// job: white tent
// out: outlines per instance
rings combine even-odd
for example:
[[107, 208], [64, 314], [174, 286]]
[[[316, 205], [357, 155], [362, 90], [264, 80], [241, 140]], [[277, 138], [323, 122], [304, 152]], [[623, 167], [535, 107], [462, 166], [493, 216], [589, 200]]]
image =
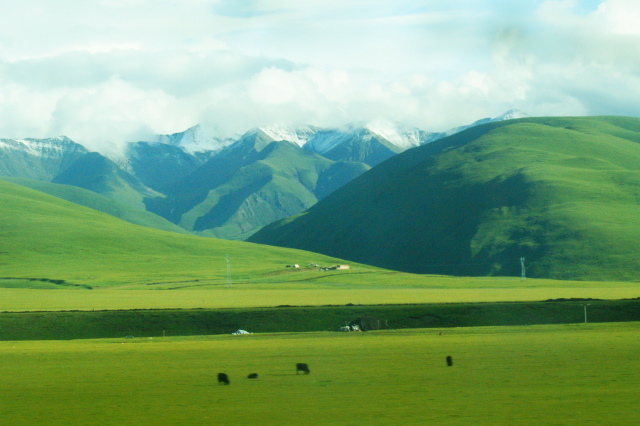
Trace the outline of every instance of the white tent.
[[238, 329], [240, 330], [234, 331], [236, 332], [230, 333], [233, 335], [237, 335], [252, 334], [248, 332], [249, 331]]

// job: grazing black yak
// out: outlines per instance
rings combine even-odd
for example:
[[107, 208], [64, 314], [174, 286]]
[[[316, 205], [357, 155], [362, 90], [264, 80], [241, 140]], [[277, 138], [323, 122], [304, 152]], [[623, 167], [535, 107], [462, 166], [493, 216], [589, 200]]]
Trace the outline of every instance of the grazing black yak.
[[256, 379], [258, 378], [258, 374], [256, 373], [252, 373], [247, 376], [248, 379]]
[[446, 359], [447, 364], [448, 366], [452, 366], [453, 364], [453, 360], [451, 356], [447, 356]]
[[229, 385], [230, 383], [228, 376], [224, 373], [218, 373], [218, 380], [219, 384]]
[[298, 373], [302, 371], [306, 374], [309, 374], [310, 372], [310, 371], [307, 364], [305, 363], [297, 363], [296, 368], [296, 374], [300, 374]]

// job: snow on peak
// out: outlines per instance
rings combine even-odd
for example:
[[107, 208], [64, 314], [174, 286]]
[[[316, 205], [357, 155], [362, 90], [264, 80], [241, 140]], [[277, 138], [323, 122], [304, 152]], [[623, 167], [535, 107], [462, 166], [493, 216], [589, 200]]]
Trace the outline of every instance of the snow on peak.
[[319, 129], [314, 136], [304, 148], [323, 154], [330, 151], [340, 145], [355, 139], [371, 137], [377, 137], [385, 140], [401, 150], [406, 150], [420, 145], [431, 140], [433, 133], [429, 133], [415, 127], [403, 125], [399, 123], [381, 119], [372, 121], [352, 123], [341, 129]]
[[81, 150], [86, 151], [86, 149], [80, 145], [74, 142], [65, 136], [60, 136], [43, 139], [34, 139], [30, 138], [22, 139], [0, 139], [0, 149], [5, 150], [16, 150], [21, 151], [33, 156], [46, 157], [57, 155], [61, 155], [66, 151], [70, 149], [75, 150]]
[[524, 118], [529, 117], [529, 115], [517, 109], [512, 109], [495, 118], [491, 121], [501, 121], [520, 118]]
[[417, 128], [403, 125], [399, 123], [381, 119], [368, 122], [364, 127], [371, 132], [385, 139], [394, 145], [404, 150], [418, 146], [422, 143], [423, 139], [422, 136], [424, 132]]
[[325, 154], [334, 148], [345, 142], [353, 138], [354, 129], [350, 129], [346, 132], [335, 129], [326, 129], [320, 130], [309, 141], [304, 148], [321, 154]]
[[183, 132], [176, 133], [169, 135], [159, 135], [156, 142], [180, 147], [190, 154], [199, 152], [210, 151], [219, 151], [234, 142], [236, 139], [222, 137], [214, 134], [210, 131], [206, 130], [199, 124], [190, 128]]
[[305, 145], [310, 139], [314, 137], [318, 130], [318, 129], [312, 126], [290, 126], [283, 124], [273, 124], [266, 126], [262, 126], [257, 129], [263, 132], [275, 141], [279, 141], [284, 140], [295, 144], [301, 147]]

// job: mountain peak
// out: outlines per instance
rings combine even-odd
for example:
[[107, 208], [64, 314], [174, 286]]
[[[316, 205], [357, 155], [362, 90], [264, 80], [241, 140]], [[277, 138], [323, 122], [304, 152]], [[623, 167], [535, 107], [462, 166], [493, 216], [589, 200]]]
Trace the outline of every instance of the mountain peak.
[[493, 119], [493, 121], [501, 121], [520, 118], [524, 118], [529, 117], [529, 115], [517, 109], [510, 109], [501, 115]]
[[276, 123], [271, 125], [261, 126], [253, 131], [260, 130], [275, 141], [279, 141], [284, 140], [295, 144], [301, 147], [305, 145], [318, 131], [316, 127], [308, 125], [287, 125], [283, 123]]
[[58, 136], [41, 139], [30, 138], [20, 139], [0, 139], [0, 148], [7, 150], [18, 150], [27, 152], [31, 155], [42, 156], [60, 155], [64, 152], [69, 149], [80, 152], [89, 152], [85, 148], [65, 136]]
[[378, 119], [364, 124], [364, 128], [390, 142], [394, 145], [404, 150], [418, 146], [424, 142], [424, 137], [425, 132], [415, 127], [403, 125], [404, 124], [383, 119]]
[[219, 151], [234, 142], [235, 138], [228, 138], [217, 135], [212, 131], [207, 130], [202, 125], [198, 124], [182, 132], [175, 133], [168, 135], [162, 135], [158, 136], [156, 142], [180, 147], [190, 154], [207, 151]]

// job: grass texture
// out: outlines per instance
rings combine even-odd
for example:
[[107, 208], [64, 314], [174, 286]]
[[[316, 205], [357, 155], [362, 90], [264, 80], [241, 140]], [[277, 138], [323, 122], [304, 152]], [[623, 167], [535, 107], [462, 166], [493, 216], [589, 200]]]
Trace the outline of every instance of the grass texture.
[[[413, 330], [358, 333], [320, 333], [176, 338], [11, 342], [0, 342], [0, 395], [0, 421], [4, 424], [287, 424], [580, 424], [637, 424], [640, 419], [636, 404], [640, 393], [640, 330], [637, 323], [515, 327], [488, 327], [452, 329], [441, 336], [437, 330]], [[296, 375], [295, 363], [309, 363], [310, 375]], [[218, 385], [216, 378], [218, 372], [229, 374], [230, 386]], [[453, 367], [446, 366], [445, 356], [453, 357]], [[256, 381], [245, 378], [250, 373], [259, 373]]]

